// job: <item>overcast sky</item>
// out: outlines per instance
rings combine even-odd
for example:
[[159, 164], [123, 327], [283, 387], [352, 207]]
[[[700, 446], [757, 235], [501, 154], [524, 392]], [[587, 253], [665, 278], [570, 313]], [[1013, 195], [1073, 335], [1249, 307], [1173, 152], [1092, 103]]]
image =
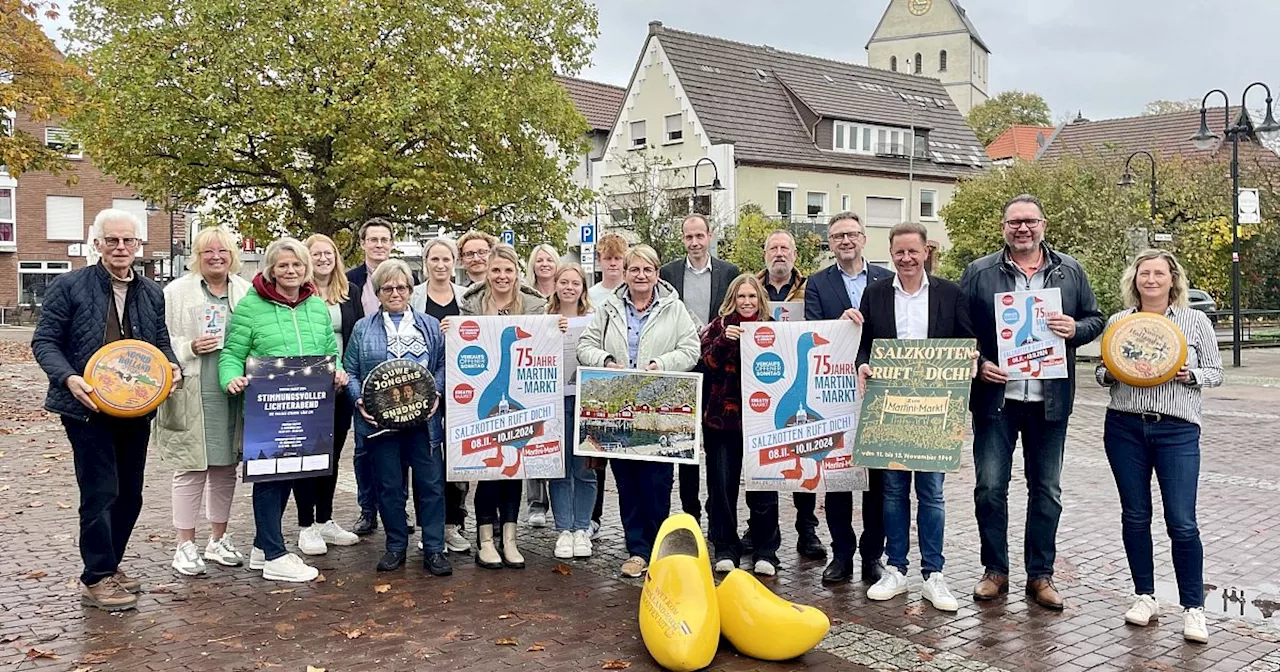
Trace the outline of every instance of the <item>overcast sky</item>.
[[[962, 0], [963, 6], [992, 53], [989, 70], [991, 95], [1010, 88], [1040, 93], [1050, 105], [1055, 121], [1079, 111], [1093, 119], [1138, 115], [1151, 100], [1199, 98], [1212, 88], [1224, 88], [1236, 102], [1247, 83], [1261, 79], [1280, 93], [1280, 0]], [[651, 20], [660, 20], [668, 27], [856, 63], [866, 63], [865, 45], [889, 0], [597, 0], [601, 30], [593, 64], [581, 76], [625, 87], [628, 82]], [[1264, 98], [1259, 88], [1251, 93], [1249, 107], [1262, 107]]]

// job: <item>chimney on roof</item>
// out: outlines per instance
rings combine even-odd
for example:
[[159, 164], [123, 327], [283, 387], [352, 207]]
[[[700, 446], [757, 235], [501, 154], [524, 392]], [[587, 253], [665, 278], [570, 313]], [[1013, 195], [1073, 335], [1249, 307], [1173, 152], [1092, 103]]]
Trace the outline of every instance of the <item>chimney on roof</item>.
[[767, 45], [763, 45], [765, 50], [769, 52], [776, 52], [775, 48], [770, 45], [765, 44]]
[[1083, 117], [1082, 111], [1078, 110], [1077, 117], [1070, 124], [1083, 124], [1091, 122], [1088, 118]]
[[657, 20], [649, 22], [649, 34], [652, 35], [661, 33], [663, 29], [663, 23]]

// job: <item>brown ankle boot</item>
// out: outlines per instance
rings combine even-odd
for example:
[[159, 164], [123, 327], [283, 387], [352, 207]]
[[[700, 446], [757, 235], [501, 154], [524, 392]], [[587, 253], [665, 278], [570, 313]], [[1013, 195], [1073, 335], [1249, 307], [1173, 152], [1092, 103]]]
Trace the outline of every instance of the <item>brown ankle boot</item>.
[[983, 576], [982, 580], [975, 586], [973, 593], [974, 600], [985, 601], [993, 600], [1008, 593], [1009, 587], [1008, 588], [1009, 581], [1007, 576], [1002, 575], [991, 572], [987, 572]]
[[1046, 577], [1029, 581], [1026, 587], [1026, 593], [1031, 596], [1036, 603], [1045, 608], [1060, 611], [1064, 609], [1064, 603], [1054, 584], [1051, 577]]
[[108, 577], [91, 586], [81, 584], [81, 599], [82, 605], [95, 607], [105, 611], [118, 611], [136, 608], [137, 602], [137, 597], [121, 587], [114, 577]]
[[122, 589], [133, 594], [138, 594], [142, 592], [141, 582], [136, 579], [129, 577], [123, 570], [118, 570], [113, 577]]

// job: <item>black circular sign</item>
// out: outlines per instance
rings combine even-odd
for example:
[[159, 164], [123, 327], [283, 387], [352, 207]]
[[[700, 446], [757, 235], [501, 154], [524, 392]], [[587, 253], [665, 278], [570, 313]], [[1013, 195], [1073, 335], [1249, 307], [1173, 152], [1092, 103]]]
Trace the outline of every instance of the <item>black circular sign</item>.
[[433, 376], [425, 366], [408, 359], [392, 359], [377, 365], [366, 378], [362, 386], [362, 396], [365, 409], [375, 420], [379, 427], [394, 429], [411, 428], [425, 423], [437, 398], [437, 389]]

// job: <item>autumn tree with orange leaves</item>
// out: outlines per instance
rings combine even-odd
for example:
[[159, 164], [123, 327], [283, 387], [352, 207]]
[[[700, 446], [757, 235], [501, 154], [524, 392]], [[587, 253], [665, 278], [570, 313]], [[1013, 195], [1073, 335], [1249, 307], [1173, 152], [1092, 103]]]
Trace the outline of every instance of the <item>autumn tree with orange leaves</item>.
[[64, 58], [38, 24], [38, 18], [57, 19], [59, 5], [41, 0], [0, 0], [0, 115], [3, 119], [5, 133], [0, 131], [0, 163], [15, 177], [27, 171], [43, 171], [60, 172], [70, 167], [62, 153], [46, 147], [43, 139], [17, 129], [12, 121], [18, 113], [36, 122], [68, 118], [75, 108], [77, 99], [73, 90], [73, 82], [82, 77], [82, 71]]

